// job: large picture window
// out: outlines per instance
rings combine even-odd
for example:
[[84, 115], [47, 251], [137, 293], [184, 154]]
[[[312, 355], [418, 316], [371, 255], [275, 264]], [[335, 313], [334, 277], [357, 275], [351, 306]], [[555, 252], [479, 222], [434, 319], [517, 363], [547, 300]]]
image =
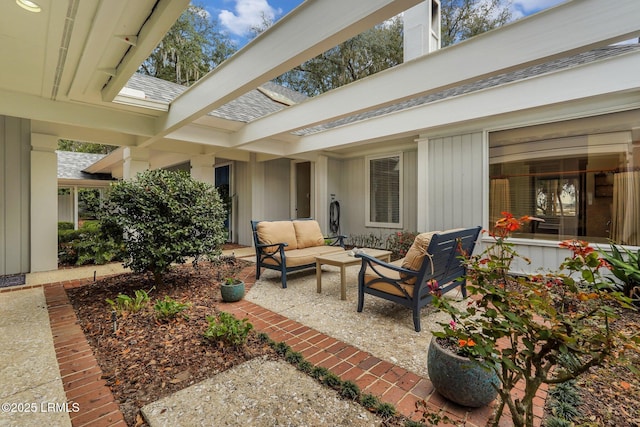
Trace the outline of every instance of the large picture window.
[[369, 156], [365, 158], [366, 166], [366, 225], [371, 226], [395, 228], [402, 228], [402, 153], [383, 156]]
[[[528, 215], [540, 218], [545, 222], [532, 221], [517, 237], [553, 240], [577, 238], [596, 243], [613, 243], [640, 246], [640, 141], [634, 141], [631, 124], [625, 124], [624, 115], [601, 116], [591, 124], [585, 119], [550, 125], [496, 132], [489, 135], [490, 151], [490, 226], [506, 211], [518, 216]], [[600, 128], [606, 122], [613, 131], [602, 133], [590, 132], [591, 128]]]

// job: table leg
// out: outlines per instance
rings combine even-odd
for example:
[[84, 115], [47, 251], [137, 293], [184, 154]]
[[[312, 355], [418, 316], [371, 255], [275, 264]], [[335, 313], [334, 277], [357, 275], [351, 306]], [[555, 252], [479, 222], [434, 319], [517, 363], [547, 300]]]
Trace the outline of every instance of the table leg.
[[321, 265], [319, 261], [316, 261], [316, 271], [317, 289], [317, 293], [321, 293], [321, 282], [322, 278], [321, 271]]
[[344, 264], [342, 265], [341, 266], [341, 300], [346, 300], [346, 268]]

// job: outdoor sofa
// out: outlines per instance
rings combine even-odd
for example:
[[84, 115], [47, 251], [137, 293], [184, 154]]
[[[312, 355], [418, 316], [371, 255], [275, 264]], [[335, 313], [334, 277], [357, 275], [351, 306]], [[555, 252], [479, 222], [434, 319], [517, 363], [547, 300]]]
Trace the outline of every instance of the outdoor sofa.
[[256, 279], [260, 278], [261, 268], [265, 268], [280, 271], [282, 287], [287, 288], [286, 273], [316, 267], [315, 257], [344, 251], [344, 236], [335, 236], [327, 237], [323, 236], [318, 222], [312, 219], [297, 219], [295, 220], [267, 221], [251, 221], [251, 224], [256, 252]]
[[437, 291], [443, 294], [460, 286], [463, 297], [467, 297], [465, 277], [466, 271], [462, 263], [461, 254], [472, 254], [479, 235], [481, 227], [423, 233], [417, 236], [405, 258], [389, 264], [363, 253], [355, 255], [363, 259], [358, 277], [358, 312], [363, 312], [364, 296], [368, 294], [397, 303], [412, 309], [414, 327], [417, 332], [421, 331], [420, 316], [420, 309], [432, 301], [432, 291]]

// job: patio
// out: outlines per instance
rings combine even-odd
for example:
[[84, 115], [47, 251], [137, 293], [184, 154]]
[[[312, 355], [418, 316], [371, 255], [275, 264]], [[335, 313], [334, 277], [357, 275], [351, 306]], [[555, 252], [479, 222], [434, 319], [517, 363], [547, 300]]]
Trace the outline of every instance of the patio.
[[[261, 280], [254, 284], [254, 269], [250, 267], [244, 270], [245, 280], [252, 286], [244, 300], [224, 307], [240, 318], [247, 317], [258, 331], [265, 332], [274, 340], [285, 342], [314, 364], [328, 368], [342, 378], [356, 382], [364, 392], [381, 396], [382, 400], [392, 404], [404, 415], [411, 416], [416, 401], [425, 399], [432, 410], [443, 409], [449, 417], [466, 421], [468, 426], [484, 426], [492, 412], [490, 406], [470, 411], [446, 401], [435, 393], [427, 377], [425, 363], [430, 325], [434, 324], [434, 311], [430, 308], [423, 310], [424, 331], [418, 334], [412, 329], [410, 311], [400, 307], [389, 306], [387, 302], [367, 300], [363, 314], [355, 311], [355, 288], [347, 287], [347, 301], [340, 300], [339, 269], [332, 267], [323, 267], [323, 293], [317, 294], [314, 271], [302, 272], [292, 275], [289, 289], [282, 289], [276, 273], [266, 272]], [[101, 270], [93, 268], [62, 270], [58, 273], [68, 278], [51, 283], [55, 278], [43, 276], [43, 283], [37, 283], [38, 275], [29, 275], [25, 287], [2, 290], [0, 304], [9, 307], [19, 300], [24, 300], [19, 312], [27, 319], [30, 311], [43, 312], [45, 298], [49, 316], [38, 321], [38, 329], [25, 336], [24, 326], [17, 322], [4, 322], [3, 327], [13, 329], [14, 345], [4, 350], [7, 360], [11, 360], [11, 369], [16, 368], [12, 378], [8, 378], [8, 370], [3, 372], [2, 384], [9, 382], [22, 389], [22, 393], [4, 395], [16, 402], [76, 402], [80, 405], [69, 413], [71, 426], [99, 423], [106, 425], [126, 425], [117, 405], [101, 377], [101, 372], [75, 317], [64, 290], [91, 282], [95, 270], [100, 277]], [[39, 422], [34, 417], [42, 416], [43, 422], [49, 414], [3, 413], [2, 422], [11, 425]], [[44, 372], [61, 372], [44, 382], [38, 373], [29, 368], [35, 354], [46, 357], [37, 363]], [[181, 403], [177, 396], [169, 402], [185, 413], [199, 404], [191, 399]], [[347, 268], [348, 283], [352, 283], [358, 267]], [[57, 413], [61, 426], [66, 422], [66, 413]], [[45, 338], [34, 341], [30, 337], [38, 333]], [[371, 318], [380, 326], [372, 331]], [[116, 273], [111, 265], [105, 274]], [[538, 407], [538, 414], [542, 416], [542, 407]]]

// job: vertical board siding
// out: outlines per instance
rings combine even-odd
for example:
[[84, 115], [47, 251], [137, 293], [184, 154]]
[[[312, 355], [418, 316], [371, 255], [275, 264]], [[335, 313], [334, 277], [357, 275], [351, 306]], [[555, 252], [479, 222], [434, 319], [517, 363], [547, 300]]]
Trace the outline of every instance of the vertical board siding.
[[483, 183], [485, 179], [483, 172], [483, 138], [481, 132], [471, 134], [429, 139], [428, 172], [429, 210], [428, 214], [430, 230], [443, 230], [460, 227], [468, 227], [483, 224], [482, 205]]
[[30, 148], [30, 122], [19, 118], [0, 116], [0, 213], [2, 217], [2, 229], [0, 236], [0, 275], [16, 274], [29, 272], [29, 192], [30, 180], [29, 176]]

